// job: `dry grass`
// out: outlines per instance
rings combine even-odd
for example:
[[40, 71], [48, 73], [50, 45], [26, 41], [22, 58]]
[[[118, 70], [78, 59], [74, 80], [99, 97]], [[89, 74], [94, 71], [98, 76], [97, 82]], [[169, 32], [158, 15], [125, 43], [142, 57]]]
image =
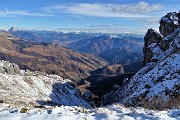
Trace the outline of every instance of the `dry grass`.
[[150, 99], [146, 100], [148, 99], [144, 99], [139, 103], [141, 104], [135, 105], [136, 107], [139, 106], [147, 109], [158, 110], [174, 109], [180, 109], [180, 95], [177, 96], [167, 100], [165, 100], [161, 98], [154, 98]]

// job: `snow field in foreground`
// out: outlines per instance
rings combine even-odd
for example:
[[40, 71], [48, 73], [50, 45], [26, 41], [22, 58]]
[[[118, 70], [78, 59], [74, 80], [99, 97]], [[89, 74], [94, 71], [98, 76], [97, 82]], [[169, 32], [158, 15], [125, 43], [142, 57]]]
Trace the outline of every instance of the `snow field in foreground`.
[[95, 109], [85, 109], [80, 107], [74, 106], [65, 106], [55, 107], [48, 109], [31, 109], [26, 113], [20, 113], [20, 109], [14, 109], [16, 108], [11, 109], [3, 108], [1, 104], [0, 113], [0, 120], [120, 120], [118, 119], [125, 120], [154, 120], [158, 119], [161, 120], [180, 120], [180, 109], [176, 109], [164, 111], [147, 110], [142, 108], [124, 108], [123, 106], [117, 105], [113, 105], [105, 107], [103, 107]]

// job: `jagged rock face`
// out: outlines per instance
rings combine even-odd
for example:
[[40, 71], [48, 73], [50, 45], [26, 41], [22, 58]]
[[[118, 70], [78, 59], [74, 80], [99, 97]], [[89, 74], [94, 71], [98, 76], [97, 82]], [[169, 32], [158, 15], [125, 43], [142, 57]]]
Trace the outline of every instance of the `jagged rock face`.
[[162, 36], [155, 30], [151, 28], [150, 30], [149, 28], [144, 38], [144, 49], [143, 47], [144, 57], [143, 66], [144, 66], [151, 61], [153, 54], [153, 48], [157, 46], [158, 46], [159, 42], [162, 40]]
[[176, 97], [180, 95], [180, 29], [179, 29], [174, 32], [168, 36], [163, 39], [162, 42], [167, 41], [168, 45], [167, 49], [161, 49], [160, 45], [158, 45], [154, 46], [154, 42], [149, 45], [153, 46], [152, 49], [153, 54], [152, 55], [152, 59], [156, 59], [157, 61], [156, 62], [152, 61], [149, 63], [133, 76], [133, 77], [127, 84], [122, 87], [121, 86], [118, 90], [103, 97], [103, 101], [105, 101], [112, 97], [110, 96], [116, 96], [113, 101], [120, 101], [126, 104], [134, 105], [135, 104], [141, 104], [142, 98], [148, 101], [154, 98], [158, 98], [169, 99]]
[[180, 14], [180, 13], [172, 12], [168, 13], [166, 14], [168, 15], [166, 15], [161, 18], [159, 30], [161, 34], [165, 37], [173, 32], [178, 28], [178, 23], [179, 25], [178, 21], [179, 22], [178, 18]]
[[[0, 96], [0, 100], [4, 102], [9, 104], [14, 107], [36, 107], [44, 105], [48, 106], [49, 105], [57, 105], [80, 106], [88, 108], [90, 107], [90, 105], [81, 95], [79, 90], [75, 88], [75, 87], [70, 80], [61, 78], [60, 76], [54, 75], [49, 75], [43, 76], [45, 75], [40, 75], [36, 72], [31, 72], [34, 74], [32, 75], [28, 74], [28, 76], [22, 69], [20, 74], [16, 74], [12, 75], [12, 72], [17, 73], [15, 69], [14, 71], [9, 73], [9, 71], [2, 71], [5, 73], [0, 73], [0, 89], [1, 93]], [[13, 64], [6, 61], [0, 61], [0, 71], [1, 71], [3, 67], [1, 66], [10, 66]], [[12, 65], [14, 66], [19, 67], [15, 64]]]
[[0, 73], [6, 73], [11, 75], [20, 74], [19, 66], [18, 65], [13, 63], [10, 63], [7, 61], [4, 62], [3, 61], [1, 65], [0, 63]]
[[[180, 88], [179, 90], [180, 82], [180, 29], [179, 29], [173, 33], [162, 40], [163, 41], [167, 41], [169, 42], [167, 51], [163, 51], [159, 46], [157, 46], [152, 50], [154, 51], [153, 58], [160, 60], [157, 62], [151, 62], [148, 64], [137, 73], [130, 81], [130, 83], [128, 83], [128, 87], [126, 88], [128, 92], [128, 96], [125, 100], [126, 103], [130, 98], [132, 101], [141, 96], [148, 98], [152, 98], [156, 96], [164, 98], [174, 97], [178, 95], [180, 95]], [[176, 50], [173, 49], [175, 48]]]

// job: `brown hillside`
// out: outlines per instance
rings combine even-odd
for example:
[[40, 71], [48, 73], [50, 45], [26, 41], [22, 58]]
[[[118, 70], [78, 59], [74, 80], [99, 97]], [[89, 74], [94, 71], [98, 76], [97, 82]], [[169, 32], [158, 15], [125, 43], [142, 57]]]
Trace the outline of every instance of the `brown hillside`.
[[38, 71], [45, 72], [49, 74], [57, 74], [65, 78], [68, 78], [74, 80], [79, 80], [88, 76], [90, 72], [107, 65], [107, 62], [100, 58], [96, 56], [92, 55], [84, 54], [70, 50], [64, 47], [56, 45], [51, 44], [39, 43], [34, 43], [29, 41], [23, 40], [21, 40], [7, 32], [0, 32], [0, 59], [3, 59], [8, 61], [17, 63], [20, 67], [22, 69], [29, 69], [34, 71]]

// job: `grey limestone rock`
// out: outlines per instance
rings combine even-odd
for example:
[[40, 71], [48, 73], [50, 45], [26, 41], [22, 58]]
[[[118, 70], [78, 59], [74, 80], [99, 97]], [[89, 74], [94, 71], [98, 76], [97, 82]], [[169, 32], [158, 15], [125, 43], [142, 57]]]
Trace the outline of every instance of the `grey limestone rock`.
[[151, 59], [153, 55], [152, 49], [154, 49], [152, 47], [154, 46], [149, 46], [153, 43], [156, 43], [153, 45], [157, 45], [153, 47], [156, 47], [162, 39], [163, 38], [160, 33], [159, 33], [154, 29], [150, 28], [150, 30], [149, 28], [144, 38], [144, 49], [143, 47], [144, 57], [143, 66], [144, 66], [151, 61]]
[[179, 24], [178, 22], [179, 22], [178, 18], [180, 13], [173, 12], [169, 12], [171, 13], [168, 13], [164, 16], [161, 18], [160, 23], [159, 30], [161, 34], [165, 37], [173, 32], [178, 28]]

